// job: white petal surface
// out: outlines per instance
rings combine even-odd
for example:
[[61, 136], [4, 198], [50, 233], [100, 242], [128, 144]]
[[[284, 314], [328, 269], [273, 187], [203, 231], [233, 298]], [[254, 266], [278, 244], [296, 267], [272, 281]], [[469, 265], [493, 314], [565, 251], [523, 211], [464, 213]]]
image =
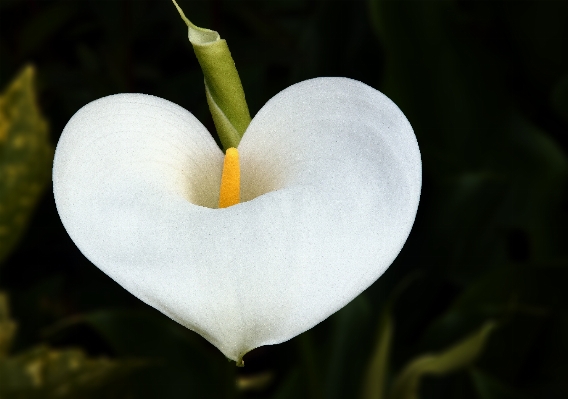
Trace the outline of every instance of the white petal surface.
[[255, 347], [283, 342], [319, 323], [353, 299], [379, 277], [399, 253], [412, 227], [418, 204], [421, 185], [421, 163], [418, 147], [410, 124], [394, 103], [377, 91], [357, 81], [344, 78], [317, 78], [291, 86], [270, 100], [254, 118], [239, 146], [241, 165], [241, 204], [216, 210], [223, 156], [205, 128], [187, 111], [163, 99], [139, 94], [124, 94], [102, 98], [83, 107], [67, 124], [56, 149], [53, 176], [56, 204], [64, 226], [83, 254], [127, 290], [183, 325], [201, 334], [234, 361]]

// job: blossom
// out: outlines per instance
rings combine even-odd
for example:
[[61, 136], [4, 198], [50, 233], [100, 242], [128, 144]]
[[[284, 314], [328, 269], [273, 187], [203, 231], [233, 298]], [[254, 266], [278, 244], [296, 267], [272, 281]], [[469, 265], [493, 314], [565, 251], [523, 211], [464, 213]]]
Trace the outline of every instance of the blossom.
[[207, 339], [229, 358], [240, 363], [244, 354], [256, 347], [284, 342], [311, 328], [343, 307], [379, 278], [397, 256], [409, 234], [416, 215], [421, 187], [421, 160], [416, 138], [408, 121], [396, 105], [383, 94], [358, 81], [345, 78], [316, 78], [296, 84], [275, 95], [253, 118], [238, 146], [240, 170], [240, 203], [223, 208], [218, 208], [224, 156], [205, 127], [188, 111], [164, 99], [142, 94], [120, 94], [102, 98], [86, 105], [69, 120], [57, 145], [53, 170], [54, 195], [60, 218], [72, 240], [89, 260], [136, 297]]

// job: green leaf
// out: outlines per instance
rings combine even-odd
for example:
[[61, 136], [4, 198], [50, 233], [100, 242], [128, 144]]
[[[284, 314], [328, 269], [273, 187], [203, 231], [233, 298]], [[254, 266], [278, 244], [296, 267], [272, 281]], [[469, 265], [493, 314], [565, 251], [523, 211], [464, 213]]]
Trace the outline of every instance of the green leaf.
[[526, 399], [529, 397], [508, 386], [491, 376], [477, 369], [471, 369], [470, 374], [474, 386], [475, 386], [479, 399]]
[[325, 377], [325, 399], [340, 399], [354, 395], [353, 388], [359, 385], [361, 373], [368, 355], [368, 351], [362, 343], [368, 339], [367, 333], [370, 322], [371, 306], [365, 293], [362, 293], [332, 317], [334, 323], [331, 341], [331, 346], [327, 360], [327, 373]]
[[305, 397], [305, 390], [301, 384], [300, 373], [298, 369], [293, 369], [284, 379], [271, 397], [271, 399], [285, 399], [294, 398], [299, 399]]
[[309, 330], [296, 337], [296, 342], [297, 342], [302, 365], [302, 373], [304, 374], [307, 384], [307, 389], [309, 393], [309, 397], [313, 399], [323, 399], [323, 396], [318, 364], [319, 364], [316, 353], [312, 330]]
[[6, 356], [10, 348], [13, 338], [15, 334], [17, 325], [10, 317], [8, 303], [8, 299], [6, 294], [0, 291], [0, 360]]
[[224, 148], [237, 147], [246, 129], [250, 123], [251, 119], [242, 84], [226, 41], [220, 38], [218, 33], [209, 29], [199, 28], [189, 21], [175, 0], [172, 0], [182, 18], [188, 27], [188, 38], [193, 47], [205, 78], [205, 88], [207, 101], [216, 129]]
[[[498, 21], [502, 12], [509, 18], [524, 6], [507, 8], [507, 13], [494, 7], [472, 7], [467, 12], [454, 1], [432, 2], [414, 2], [411, 8], [405, 1], [370, 0], [370, 15], [384, 50], [385, 64], [381, 90], [399, 106], [411, 122], [420, 145], [425, 175], [432, 186], [429, 204], [422, 213], [423, 224], [428, 227], [428, 242], [419, 256], [425, 264], [435, 264], [435, 268], [455, 282], [465, 285], [481, 273], [501, 265], [509, 258], [518, 261], [550, 261], [566, 254], [561, 232], [566, 224], [560, 196], [566, 181], [566, 157], [554, 137], [531, 123], [534, 118], [518, 115], [518, 101], [512, 99], [506, 83], [508, 77], [506, 71], [518, 63], [518, 56], [531, 58], [525, 47], [504, 66], [504, 58], [493, 51], [471, 32], [471, 21], [482, 24], [490, 20]], [[537, 43], [547, 35], [536, 38], [525, 30], [538, 30], [534, 23], [529, 27], [526, 22], [535, 20], [537, 13], [539, 22], [550, 20], [542, 17], [541, 11], [554, 17], [554, 31], [562, 30], [564, 25], [557, 23], [556, 15], [564, 15], [546, 7], [528, 6], [517, 32], [525, 32], [524, 40]], [[537, 52], [547, 48], [537, 59], [560, 60], [556, 46], [563, 41], [552, 34], [550, 44], [531, 47]], [[517, 232], [528, 242], [519, 257], [508, 243], [513, 241]], [[557, 108], [562, 106], [562, 85], [556, 95]], [[554, 67], [548, 63], [538, 63], [539, 69], [549, 70]], [[545, 106], [542, 100], [535, 100], [535, 110]], [[520, 77], [527, 87], [534, 87], [534, 82], [526, 82]], [[556, 125], [553, 120], [545, 125]]]
[[[471, 331], [486, 320], [493, 319], [500, 321], [499, 331], [495, 332], [486, 348], [480, 367], [500, 381], [515, 382], [518, 388], [521, 381], [525, 391], [535, 397], [547, 397], [551, 395], [538, 390], [545, 386], [561, 390], [566, 372], [562, 373], [558, 366], [559, 359], [566, 358], [567, 339], [568, 333], [563, 333], [560, 315], [567, 311], [568, 293], [564, 288], [568, 275], [568, 270], [565, 266], [555, 267], [538, 266], [522, 267], [516, 265], [491, 271], [469, 285], [465, 289], [446, 312], [432, 322], [417, 346], [421, 348], [440, 348]], [[550, 382], [542, 383], [545, 378]], [[539, 361], [534, 363], [537, 355]]]
[[394, 329], [394, 324], [392, 316], [392, 302], [389, 301], [383, 310], [379, 322], [375, 346], [365, 377], [362, 398], [365, 399], [383, 399], [384, 395], [390, 355], [390, 350], [392, 345]]
[[53, 350], [44, 346], [40, 346], [13, 357], [0, 359], [0, 396], [4, 399], [28, 399], [39, 398], [43, 399], [56, 398], [97, 398], [97, 390], [147, 364], [140, 360], [110, 360], [105, 358], [89, 359], [81, 349]]
[[59, 334], [81, 325], [90, 327], [102, 337], [119, 356], [142, 358], [157, 361], [157, 366], [137, 373], [132, 383], [137, 398], [179, 398], [196, 397], [219, 398], [224, 397], [224, 391], [235, 386], [235, 380], [227, 373], [227, 369], [235, 370], [235, 365], [217, 354], [209, 344], [195, 333], [183, 327], [155, 310], [147, 311], [117, 310], [99, 311], [64, 320], [52, 328], [51, 334]]
[[27, 225], [33, 210], [45, 186], [49, 181], [51, 173], [51, 165], [53, 157], [53, 149], [48, 140], [48, 124], [41, 115], [36, 102], [36, 97], [34, 89], [34, 80], [35, 72], [33, 66], [26, 66], [0, 96], [0, 263], [4, 260], [20, 239]]
[[461, 369], [473, 363], [482, 351], [489, 336], [497, 324], [492, 321], [487, 321], [479, 330], [455, 345], [440, 353], [436, 354], [425, 354], [411, 361], [401, 372], [394, 381], [391, 398], [396, 399], [418, 399], [420, 382], [421, 378], [426, 375], [434, 375], [441, 376]]
[[375, 346], [368, 365], [363, 382], [362, 393], [361, 397], [364, 399], [381, 399], [385, 397], [387, 378], [389, 370], [390, 353], [393, 342], [394, 331], [393, 306], [402, 293], [422, 274], [418, 272], [415, 272], [408, 275], [397, 284], [383, 308], [381, 313], [375, 338]]

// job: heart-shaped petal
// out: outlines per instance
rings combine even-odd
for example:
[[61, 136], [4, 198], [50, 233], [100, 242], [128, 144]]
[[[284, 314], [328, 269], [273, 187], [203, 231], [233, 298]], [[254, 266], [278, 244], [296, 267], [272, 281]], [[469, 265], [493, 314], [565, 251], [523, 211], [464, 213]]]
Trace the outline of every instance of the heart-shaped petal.
[[57, 147], [53, 171], [54, 193], [58, 212], [67, 231], [82, 253], [104, 272], [137, 297], [187, 327], [199, 333], [231, 359], [239, 362], [245, 353], [259, 346], [283, 342], [315, 326], [356, 297], [379, 277], [399, 253], [411, 229], [419, 201], [421, 185], [421, 158], [412, 128], [398, 107], [384, 95], [365, 84], [345, 78], [317, 78], [293, 85], [272, 98], [253, 119], [239, 146], [241, 169], [241, 204], [217, 210], [223, 155], [208, 132], [188, 111], [166, 100], [141, 94], [121, 94], [98, 99], [79, 110], [66, 125]]

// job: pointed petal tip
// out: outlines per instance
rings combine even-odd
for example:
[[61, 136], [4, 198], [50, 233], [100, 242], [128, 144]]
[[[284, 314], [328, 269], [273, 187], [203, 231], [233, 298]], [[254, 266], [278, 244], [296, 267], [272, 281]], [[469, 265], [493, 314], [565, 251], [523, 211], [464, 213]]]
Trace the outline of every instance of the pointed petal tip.
[[199, 27], [193, 24], [185, 15], [183, 11], [176, 1], [172, 0], [179, 14], [182, 19], [186, 24], [188, 28], [188, 39], [190, 40], [191, 44], [199, 46], [204, 45], [209, 45], [220, 40], [220, 36], [218, 32], [208, 29]]

